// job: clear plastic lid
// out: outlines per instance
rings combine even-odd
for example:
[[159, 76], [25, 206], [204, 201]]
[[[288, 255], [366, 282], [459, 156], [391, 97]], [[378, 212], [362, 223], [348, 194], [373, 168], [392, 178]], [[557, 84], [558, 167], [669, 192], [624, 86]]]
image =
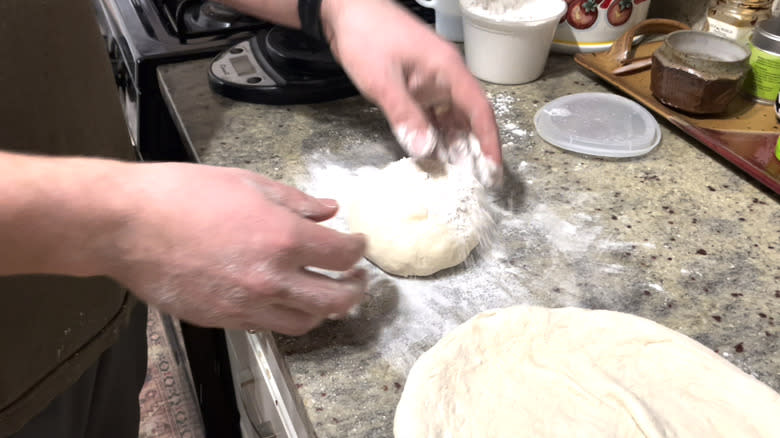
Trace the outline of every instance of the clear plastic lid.
[[660, 127], [652, 114], [639, 104], [617, 94], [589, 92], [569, 95], [558, 98], [547, 104], [538, 111], [534, 118], [534, 124], [539, 135], [548, 142], [563, 149], [585, 154], [608, 157], [632, 157], [646, 154], [658, 144], [661, 138]]

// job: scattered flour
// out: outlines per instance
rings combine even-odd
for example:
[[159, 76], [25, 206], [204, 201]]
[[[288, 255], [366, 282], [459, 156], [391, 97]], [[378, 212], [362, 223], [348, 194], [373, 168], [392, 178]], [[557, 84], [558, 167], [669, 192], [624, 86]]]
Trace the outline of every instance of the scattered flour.
[[516, 101], [514, 97], [510, 95], [500, 94], [495, 95], [495, 96], [488, 94], [490, 100], [493, 104], [494, 113], [496, 117], [506, 116], [510, 113], [515, 102]]
[[462, 5], [469, 11], [477, 15], [497, 21], [522, 21], [539, 20], [554, 16], [559, 13], [565, 5], [562, 6], [563, 0], [463, 0]]
[[[377, 341], [383, 347], [379, 349], [385, 359], [396, 368], [407, 373], [420, 353], [409, 345], [432, 345], [443, 335], [474, 313], [474, 309], [485, 310], [512, 305], [525, 294], [525, 290], [514, 290], [510, 293], [502, 292], [504, 284], [517, 282], [513, 278], [521, 274], [517, 270], [505, 267], [503, 263], [496, 262], [505, 257], [501, 244], [486, 245], [472, 254], [465, 264], [431, 277], [406, 279], [388, 275], [363, 259], [358, 265], [369, 272], [369, 298], [362, 308], [371, 308], [372, 301], [381, 302], [388, 295], [397, 294], [397, 307], [392, 322], [383, 328]], [[357, 193], [360, 178], [375, 174], [380, 169], [372, 167], [349, 169], [324, 162], [309, 168], [309, 180], [300, 188], [313, 196], [335, 198], [343, 208], [347, 206]], [[322, 224], [343, 232], [348, 231], [345, 211], [340, 210], [335, 217]], [[364, 317], [359, 311], [351, 317], [359, 318]], [[461, 290], [469, 290], [469, 294], [462, 294]]]
[[552, 212], [544, 205], [536, 205], [532, 213], [534, 222], [542, 225], [550, 242], [561, 252], [574, 252], [583, 253], [593, 246], [601, 231], [601, 227], [594, 227], [590, 229], [585, 229], [559, 217]]
[[[605, 232], [597, 219], [577, 212], [577, 205], [588, 201], [573, 195], [572, 214], [562, 217], [543, 203], [537, 203], [519, 211], [510, 211], [495, 207], [496, 238], [491, 245], [482, 245], [460, 266], [423, 278], [402, 278], [388, 275], [363, 259], [358, 265], [368, 271], [369, 287], [367, 300], [349, 317], [367, 321], [376, 320], [381, 329], [377, 331], [377, 350], [389, 365], [403, 373], [407, 373], [419, 355], [452, 329], [475, 314], [485, 310], [519, 304], [558, 306], [568, 305], [575, 306], [591, 303], [593, 298], [605, 301], [620, 300], [620, 296], [631, 291], [616, 291], [609, 288], [609, 277], [632, 275], [615, 261], [592, 267], [593, 252], [624, 252], [623, 244], [615, 243], [602, 247]], [[297, 185], [312, 196], [335, 198], [343, 208], [347, 206], [360, 185], [360, 178], [378, 171], [375, 167], [347, 168], [331, 163], [326, 155], [312, 157], [307, 166], [308, 177]], [[348, 231], [345, 211], [339, 211], [335, 217], [325, 222], [326, 226], [342, 231]], [[545, 269], [531, 269], [530, 258], [550, 260]], [[532, 166], [522, 161], [516, 169], [532, 177]], [[604, 283], [604, 287], [592, 287]]]
[[655, 284], [649, 284], [648, 286], [652, 288], [657, 291], [662, 292], [664, 291], [663, 287], [661, 285]]
[[516, 123], [512, 122], [506, 122], [503, 126], [504, 130], [508, 131], [515, 135], [519, 137], [525, 137], [529, 135], [528, 130], [520, 128]]

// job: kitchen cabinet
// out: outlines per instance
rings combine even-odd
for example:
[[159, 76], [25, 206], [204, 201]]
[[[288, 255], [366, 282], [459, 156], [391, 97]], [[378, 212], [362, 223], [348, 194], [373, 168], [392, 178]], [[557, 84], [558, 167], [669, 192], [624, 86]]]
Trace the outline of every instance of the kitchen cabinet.
[[[569, 153], [548, 144], [535, 134], [532, 120], [536, 110], [556, 97], [577, 92], [614, 90], [576, 66], [570, 56], [552, 55], [541, 80], [518, 86], [485, 85], [498, 120], [506, 168], [506, 185], [496, 199], [501, 211], [496, 247], [467, 264], [424, 279], [399, 279], [369, 266], [371, 282], [368, 299], [357, 314], [343, 321], [331, 321], [302, 337], [233, 333], [230, 338], [239, 340], [253, 377], [276, 386], [267, 390], [279, 418], [268, 420], [295, 436], [342, 437], [392, 437], [392, 419], [409, 367], [448, 330], [482, 310], [520, 303], [553, 307], [570, 306], [616, 310], [645, 317], [694, 338], [776, 390], [780, 390], [780, 212], [778, 198], [732, 165], [660, 119], [663, 139], [648, 155], [629, 159], [606, 159]], [[157, 73], [169, 108], [189, 147], [202, 164], [241, 167], [314, 192], [328, 188], [328, 171], [347, 173], [362, 166], [382, 166], [402, 156], [380, 111], [360, 97], [313, 105], [267, 106], [237, 102], [215, 95], [207, 85], [208, 59], [161, 66]]]

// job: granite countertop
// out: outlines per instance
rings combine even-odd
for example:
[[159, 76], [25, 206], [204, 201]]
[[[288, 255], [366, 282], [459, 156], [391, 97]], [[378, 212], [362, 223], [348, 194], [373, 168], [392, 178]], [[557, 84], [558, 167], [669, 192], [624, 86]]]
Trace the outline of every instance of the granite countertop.
[[[646, 317], [694, 338], [776, 390], [780, 390], [780, 213], [778, 198], [727, 162], [660, 119], [663, 142], [646, 156], [628, 159], [605, 159], [569, 153], [544, 142], [534, 131], [532, 117], [539, 107], [562, 95], [586, 91], [614, 91], [576, 66], [570, 56], [552, 55], [542, 79], [520, 86], [486, 85], [500, 127], [508, 181], [496, 201], [499, 208], [498, 244], [462, 265], [425, 279], [402, 279], [385, 274], [365, 262], [371, 276], [370, 297], [357, 313], [344, 321], [330, 322], [301, 338], [275, 337], [297, 392], [318, 437], [392, 437], [392, 419], [407, 373], [416, 358], [449, 330], [480, 311], [517, 304], [610, 309]], [[257, 171], [321, 196], [341, 197], [339, 182], [363, 166], [383, 166], [401, 156], [381, 112], [360, 97], [313, 105], [271, 107], [237, 102], [218, 96], [209, 89], [206, 78], [208, 59], [160, 67], [159, 77], [175, 119], [202, 164], [234, 166]]]

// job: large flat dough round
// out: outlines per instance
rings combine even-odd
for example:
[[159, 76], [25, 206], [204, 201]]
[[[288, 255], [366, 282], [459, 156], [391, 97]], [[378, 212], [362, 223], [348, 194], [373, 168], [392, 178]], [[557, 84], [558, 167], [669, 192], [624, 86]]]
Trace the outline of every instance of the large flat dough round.
[[551, 309], [519, 306], [482, 313], [456, 328], [420, 357], [411, 370], [395, 414], [394, 433], [396, 438], [518, 437], [605, 438], [668, 438], [672, 437], [775, 438], [780, 436], [780, 395], [694, 340], [646, 319], [622, 313], [572, 308]]

